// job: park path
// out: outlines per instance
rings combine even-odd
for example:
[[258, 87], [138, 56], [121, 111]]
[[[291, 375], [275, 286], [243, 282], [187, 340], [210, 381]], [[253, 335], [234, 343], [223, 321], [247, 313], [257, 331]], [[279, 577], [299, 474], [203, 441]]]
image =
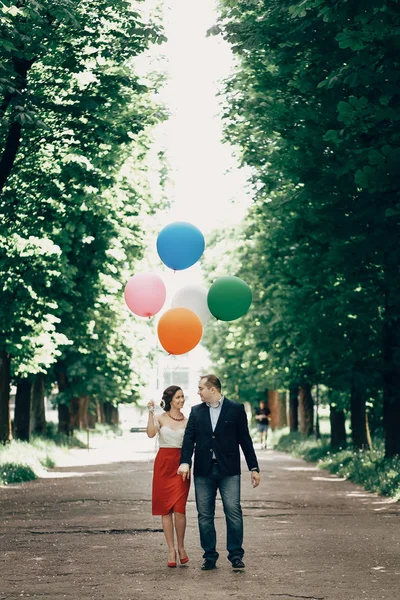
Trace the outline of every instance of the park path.
[[273, 451], [257, 450], [262, 472], [262, 485], [254, 490], [244, 466], [242, 493], [245, 524], [245, 572], [233, 572], [225, 557], [223, 516], [220, 503], [217, 510], [220, 558], [217, 571], [202, 572], [193, 491], [189, 495], [188, 513], [187, 550], [191, 560], [186, 567], [167, 569], [165, 545], [158, 518], [151, 516], [151, 477], [154, 443], [143, 434], [136, 433], [105, 441], [95, 451], [75, 450], [68, 459], [72, 464], [57, 468], [38, 481], [0, 489], [0, 600], [27, 598], [86, 600], [200, 600], [255, 599], [278, 600], [400, 600], [400, 505], [389, 500], [366, 492], [349, 482], [328, 474], [301, 460]]

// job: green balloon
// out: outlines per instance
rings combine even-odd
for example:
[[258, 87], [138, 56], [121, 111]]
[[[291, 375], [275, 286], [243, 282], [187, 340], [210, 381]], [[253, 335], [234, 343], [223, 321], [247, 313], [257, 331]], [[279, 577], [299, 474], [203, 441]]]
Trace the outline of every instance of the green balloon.
[[218, 319], [224, 321], [231, 321], [237, 319], [247, 313], [252, 301], [252, 293], [248, 284], [241, 279], [235, 276], [225, 276], [217, 279], [211, 286], [208, 293], [207, 301], [210, 312]]

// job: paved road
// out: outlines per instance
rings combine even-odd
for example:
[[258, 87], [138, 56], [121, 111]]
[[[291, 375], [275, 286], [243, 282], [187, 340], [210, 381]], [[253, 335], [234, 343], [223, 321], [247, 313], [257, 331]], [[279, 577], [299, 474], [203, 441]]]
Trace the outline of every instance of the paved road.
[[244, 472], [242, 493], [245, 522], [245, 572], [232, 572], [224, 551], [224, 521], [220, 504], [217, 510], [220, 558], [216, 572], [202, 572], [193, 491], [189, 495], [187, 549], [190, 559], [189, 566], [167, 569], [165, 545], [158, 518], [151, 517], [151, 477], [154, 443], [143, 434], [128, 434], [92, 451], [75, 451], [72, 456], [73, 465], [59, 467], [39, 481], [0, 489], [0, 600], [31, 598], [86, 600], [200, 600], [255, 599], [278, 600], [400, 600], [400, 505], [363, 491], [358, 487], [317, 469], [302, 461], [273, 451], [258, 451], [262, 469], [262, 485], [255, 490], [251, 489], [248, 472]]

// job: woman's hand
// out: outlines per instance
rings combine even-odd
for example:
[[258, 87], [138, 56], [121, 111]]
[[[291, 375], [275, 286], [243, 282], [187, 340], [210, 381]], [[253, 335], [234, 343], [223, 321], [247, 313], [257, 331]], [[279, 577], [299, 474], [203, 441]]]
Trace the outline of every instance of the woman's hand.
[[155, 404], [153, 400], [150, 400], [147, 405], [148, 411], [148, 421], [146, 430], [148, 437], [152, 438], [153, 436], [154, 438], [157, 433], [159, 428], [159, 424], [154, 412]]

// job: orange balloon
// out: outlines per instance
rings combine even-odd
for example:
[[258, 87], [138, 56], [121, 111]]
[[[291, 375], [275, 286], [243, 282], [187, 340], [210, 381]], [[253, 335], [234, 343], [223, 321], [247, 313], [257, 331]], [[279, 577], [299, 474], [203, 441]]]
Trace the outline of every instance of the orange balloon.
[[198, 316], [192, 311], [186, 308], [174, 308], [167, 311], [160, 319], [158, 325], [158, 334], [159, 340], [162, 346], [169, 354], [178, 355], [187, 353], [195, 347], [200, 341], [202, 336], [203, 330], [202, 324]]

